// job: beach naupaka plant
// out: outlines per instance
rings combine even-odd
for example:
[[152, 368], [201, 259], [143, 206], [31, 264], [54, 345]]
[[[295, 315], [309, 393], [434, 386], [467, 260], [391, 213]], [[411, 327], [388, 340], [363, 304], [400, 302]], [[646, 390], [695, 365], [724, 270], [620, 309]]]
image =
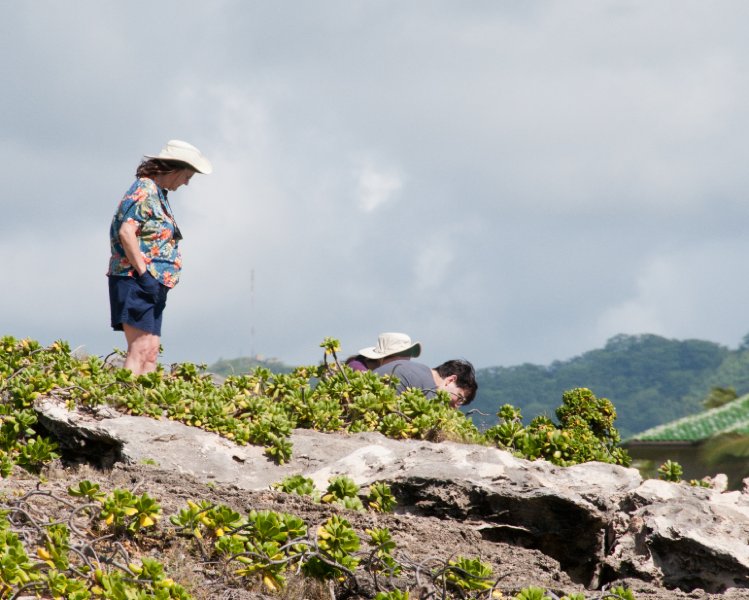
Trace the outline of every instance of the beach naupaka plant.
[[613, 424], [617, 414], [613, 405], [607, 398], [598, 398], [588, 388], [576, 388], [563, 393], [562, 404], [555, 413], [560, 423], [555, 423], [546, 416], [537, 416], [524, 428], [519, 410], [509, 405], [503, 406], [497, 414], [500, 422], [485, 432], [485, 438], [503, 448], [514, 452], [520, 456], [531, 460], [544, 459], [561, 466], [568, 466], [586, 462], [595, 461], [628, 466], [632, 461], [625, 450], [619, 446], [620, 436]]

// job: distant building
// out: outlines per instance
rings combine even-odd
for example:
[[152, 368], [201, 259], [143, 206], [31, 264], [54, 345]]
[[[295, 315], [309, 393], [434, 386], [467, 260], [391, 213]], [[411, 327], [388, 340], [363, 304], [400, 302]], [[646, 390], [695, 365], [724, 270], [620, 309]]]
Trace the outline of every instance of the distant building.
[[[736, 434], [749, 436], [749, 393], [725, 405], [654, 427], [633, 436], [624, 441], [622, 445], [628, 452], [635, 462], [650, 462], [655, 469], [667, 460], [678, 462], [684, 470], [683, 480], [698, 479], [720, 473], [728, 475], [730, 488], [735, 489], [741, 487], [741, 479], [747, 476], [749, 466], [746, 457], [739, 457], [716, 464], [710, 464], [705, 458], [704, 447], [706, 442], [718, 436], [726, 434]], [[746, 446], [749, 451], [749, 437]]]

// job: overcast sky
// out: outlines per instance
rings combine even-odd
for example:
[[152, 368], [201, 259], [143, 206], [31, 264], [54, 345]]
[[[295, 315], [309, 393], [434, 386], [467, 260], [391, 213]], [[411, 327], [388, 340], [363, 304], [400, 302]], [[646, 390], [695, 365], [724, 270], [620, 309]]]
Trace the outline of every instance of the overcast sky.
[[106, 0], [72, 1], [4, 2], [0, 27], [0, 178], [0, 334], [34, 338], [46, 344], [60, 338], [101, 356], [125, 345], [123, 335], [110, 330], [106, 278], [110, 220], [143, 154], [157, 153], [170, 137], [197, 145], [214, 164], [214, 174], [195, 178], [170, 198], [183, 235], [183, 280], [169, 295], [162, 335], [165, 361], [207, 362], [257, 353], [293, 364], [318, 362], [324, 336], [340, 338], [344, 356], [374, 343], [379, 331], [404, 331], [424, 344], [423, 361], [434, 365], [453, 357], [469, 358], [478, 367], [564, 360], [600, 346], [617, 333], [652, 333], [679, 339], [700, 338], [736, 347], [749, 331], [749, 172], [746, 167], [749, 126], [749, 3], [744, 0], [389, 1], [346, 0], [311, 2]]

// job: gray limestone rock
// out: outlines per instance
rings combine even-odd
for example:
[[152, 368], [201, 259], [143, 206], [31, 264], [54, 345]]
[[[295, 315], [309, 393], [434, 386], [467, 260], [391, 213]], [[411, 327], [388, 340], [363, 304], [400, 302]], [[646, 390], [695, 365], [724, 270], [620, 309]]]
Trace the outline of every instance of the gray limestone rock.
[[158, 465], [161, 469], [190, 475], [202, 481], [230, 484], [245, 490], [263, 490], [295, 473], [311, 478], [319, 489], [326, 489], [329, 477], [345, 473], [361, 486], [385, 480], [397, 495], [400, 512], [473, 523], [483, 539], [539, 550], [557, 561], [572, 580], [589, 588], [599, 588], [606, 583], [628, 577], [686, 591], [701, 590], [716, 593], [733, 588], [749, 588], [749, 496], [641, 478], [637, 470], [599, 463], [589, 463], [561, 469], [544, 461], [527, 461], [495, 448], [446, 442], [439, 443], [411, 440], [393, 440], [376, 433], [348, 434], [297, 430], [292, 433], [293, 459], [279, 466], [266, 457], [261, 447], [236, 445], [228, 439], [172, 421], [122, 415], [110, 409], [98, 412], [71, 412], [54, 399], [42, 398], [35, 405], [41, 422], [69, 451], [98, 459], [103, 467], [117, 462]]

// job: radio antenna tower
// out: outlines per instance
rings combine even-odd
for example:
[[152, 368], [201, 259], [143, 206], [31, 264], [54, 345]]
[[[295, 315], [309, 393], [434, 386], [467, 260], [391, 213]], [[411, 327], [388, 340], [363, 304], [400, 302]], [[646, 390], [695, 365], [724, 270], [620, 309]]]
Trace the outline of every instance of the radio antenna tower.
[[255, 304], [254, 291], [254, 269], [252, 267], [250, 277], [250, 353], [252, 358], [256, 358], [255, 345], [254, 309]]

